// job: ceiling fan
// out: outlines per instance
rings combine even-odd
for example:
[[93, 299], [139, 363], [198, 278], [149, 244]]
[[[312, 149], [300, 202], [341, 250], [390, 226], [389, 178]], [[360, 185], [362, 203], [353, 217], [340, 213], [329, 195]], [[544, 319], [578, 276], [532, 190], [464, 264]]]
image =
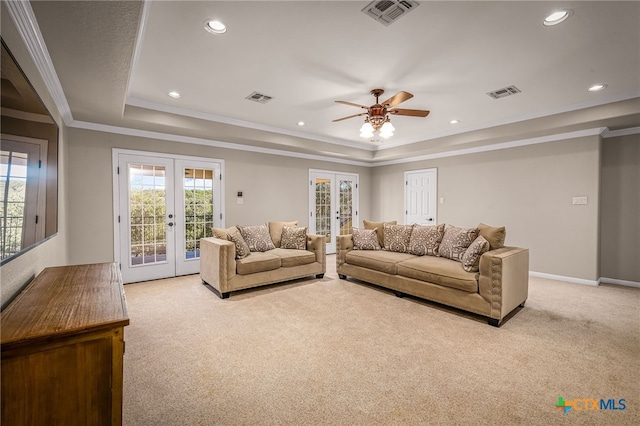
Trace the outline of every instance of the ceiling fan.
[[366, 115], [365, 122], [360, 130], [360, 136], [365, 137], [372, 137], [374, 131], [380, 131], [380, 136], [386, 138], [393, 135], [394, 128], [390, 121], [390, 115], [399, 115], [421, 117], [425, 117], [429, 115], [430, 111], [424, 110], [393, 108], [397, 105], [413, 97], [409, 92], [402, 91], [381, 103], [379, 101], [379, 97], [384, 93], [384, 89], [374, 89], [370, 92], [376, 99], [376, 103], [370, 106], [366, 106], [345, 101], [336, 101], [334, 102], [357, 107], [367, 110], [364, 112], [333, 120], [333, 122], [336, 122], [360, 116]]

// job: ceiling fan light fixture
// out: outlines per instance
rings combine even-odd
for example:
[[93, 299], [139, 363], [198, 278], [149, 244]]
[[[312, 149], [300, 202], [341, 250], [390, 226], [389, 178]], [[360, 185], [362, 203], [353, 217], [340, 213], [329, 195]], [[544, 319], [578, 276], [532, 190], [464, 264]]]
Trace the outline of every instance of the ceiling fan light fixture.
[[208, 19], [207, 19], [204, 24], [206, 31], [207, 31], [213, 34], [221, 34], [225, 33], [227, 29], [225, 24], [218, 20]]
[[374, 128], [367, 118], [360, 129], [360, 136], [364, 138], [368, 138], [373, 137]]

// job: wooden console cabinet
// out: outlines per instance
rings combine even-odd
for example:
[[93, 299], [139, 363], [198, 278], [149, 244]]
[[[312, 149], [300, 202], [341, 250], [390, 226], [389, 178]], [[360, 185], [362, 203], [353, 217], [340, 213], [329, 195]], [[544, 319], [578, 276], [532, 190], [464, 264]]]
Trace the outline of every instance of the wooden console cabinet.
[[121, 275], [115, 263], [105, 263], [47, 268], [33, 280], [1, 314], [1, 422], [2, 426], [23, 425], [120, 425], [122, 421], [122, 407], [124, 328], [129, 322]]

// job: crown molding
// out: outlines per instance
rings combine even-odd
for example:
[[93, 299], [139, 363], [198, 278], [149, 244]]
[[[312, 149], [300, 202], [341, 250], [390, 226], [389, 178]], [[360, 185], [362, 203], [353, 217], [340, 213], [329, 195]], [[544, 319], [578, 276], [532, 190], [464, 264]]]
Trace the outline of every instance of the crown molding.
[[603, 132], [602, 137], [605, 138], [609, 138], [623, 136], [636, 134], [640, 134], [640, 127], [632, 127], [634, 128], [621, 129], [612, 131], [607, 129]]
[[73, 118], [70, 108], [41, 33], [33, 10], [29, 1], [3, 1], [6, 5], [10, 15], [22, 39], [42, 78], [49, 93], [66, 125], [68, 125], [73, 122]]
[[318, 155], [301, 153], [297, 152], [260, 147], [219, 141], [193, 137], [170, 134], [108, 125], [81, 121], [74, 121], [67, 127], [139, 137], [202, 145], [233, 150], [282, 156], [353, 165], [365, 167], [374, 167], [375, 165], [371, 163]]

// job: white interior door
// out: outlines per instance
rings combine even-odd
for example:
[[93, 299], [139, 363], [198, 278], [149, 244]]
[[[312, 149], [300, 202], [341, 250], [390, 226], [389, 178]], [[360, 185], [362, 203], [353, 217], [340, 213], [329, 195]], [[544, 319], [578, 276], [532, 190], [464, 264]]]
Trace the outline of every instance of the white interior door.
[[118, 164], [119, 196], [120, 212], [119, 210], [120, 260], [122, 276], [125, 283], [175, 276], [174, 191], [173, 160], [159, 157], [130, 155], [120, 155]]
[[437, 192], [437, 169], [427, 169], [423, 170], [405, 172], [405, 224], [435, 225], [437, 222], [437, 206], [436, 202]]
[[310, 194], [309, 198], [310, 212], [309, 233], [313, 233], [326, 236], [327, 240], [326, 253], [336, 253], [336, 247], [337, 235], [343, 235], [351, 233], [352, 227], [358, 223], [358, 175], [311, 170], [310, 175]]
[[223, 227], [222, 210], [223, 206], [222, 161], [186, 157], [174, 158], [161, 154], [155, 155], [114, 153], [114, 160], [117, 164], [117, 193], [114, 197], [118, 221], [115, 235], [116, 259], [120, 262], [123, 280], [126, 283], [199, 273], [200, 239], [213, 236], [212, 227]]

